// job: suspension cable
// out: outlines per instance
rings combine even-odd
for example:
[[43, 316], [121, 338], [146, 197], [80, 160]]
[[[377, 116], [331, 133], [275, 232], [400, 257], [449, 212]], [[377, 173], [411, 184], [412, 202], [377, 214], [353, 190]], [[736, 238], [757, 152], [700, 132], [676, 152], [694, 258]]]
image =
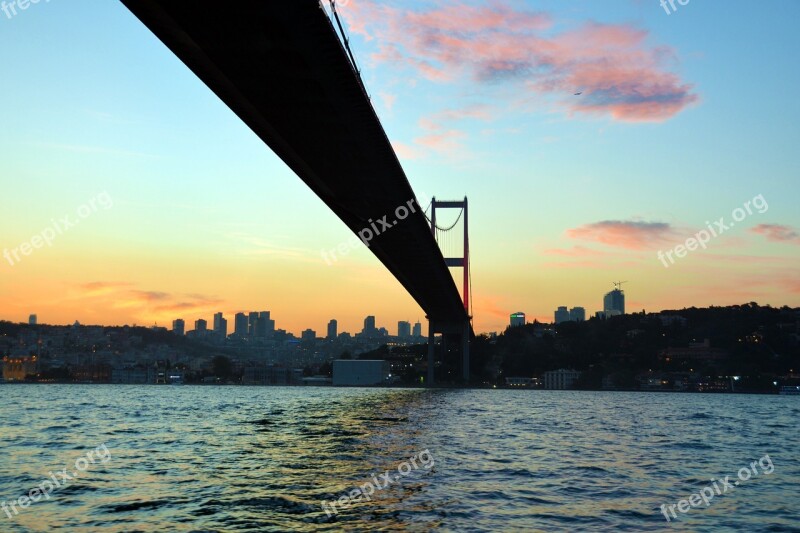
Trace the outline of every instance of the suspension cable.
[[[468, 278], [469, 290], [468, 314], [470, 323], [472, 322], [472, 318], [474, 315], [474, 295], [472, 281], [471, 254], [469, 248], [469, 230], [467, 221], [465, 221], [465, 248], [464, 252], [467, 257]], [[465, 199], [465, 205], [466, 203], [466, 197]]]
[[[437, 225], [434, 227], [440, 231], [446, 232], [452, 230], [456, 225], [459, 221], [464, 211], [463, 206], [460, 211], [458, 216], [451, 226], [444, 228]], [[429, 223], [433, 224], [432, 220], [428, 217], [427, 212], [427, 208], [424, 214]]]
[[345, 49], [349, 57], [352, 66], [357, 76], [358, 82], [365, 94], [368, 93], [361, 77], [361, 74], [349, 44], [349, 40], [345, 32], [336, 7], [336, 0], [329, 0], [331, 10], [337, 24], [343, 43]]

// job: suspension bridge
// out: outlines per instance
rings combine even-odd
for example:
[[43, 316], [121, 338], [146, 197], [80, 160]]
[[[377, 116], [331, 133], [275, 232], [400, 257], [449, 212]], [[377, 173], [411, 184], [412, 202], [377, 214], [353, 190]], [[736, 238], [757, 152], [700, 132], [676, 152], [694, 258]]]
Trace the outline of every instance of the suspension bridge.
[[[276, 2], [246, 0], [214, 5], [213, 9], [199, 8], [195, 0], [120, 0], [123, 4], [261, 138], [355, 234], [416, 198], [364, 87], [333, 2], [333, 21], [319, 0], [295, 0]], [[420, 207], [402, 220], [391, 220], [392, 230], [379, 233], [371, 240], [369, 249], [397, 279], [425, 312], [429, 322], [427, 386], [435, 383], [435, 334], [442, 334], [446, 354], [448, 338], [459, 338], [463, 382], [469, 381], [469, 341], [472, 334], [470, 301], [467, 199], [462, 202], [432, 201], [430, 220]], [[463, 253], [458, 257], [445, 257], [437, 242], [448, 238], [448, 227], [437, 227], [436, 210], [461, 208], [464, 221]], [[448, 268], [463, 268], [463, 299]]]

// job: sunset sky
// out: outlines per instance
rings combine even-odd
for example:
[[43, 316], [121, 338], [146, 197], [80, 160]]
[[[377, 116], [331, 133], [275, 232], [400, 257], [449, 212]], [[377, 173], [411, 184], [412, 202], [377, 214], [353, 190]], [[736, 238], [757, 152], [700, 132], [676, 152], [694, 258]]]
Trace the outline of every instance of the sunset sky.
[[[469, 196], [475, 330], [502, 331], [512, 311], [550, 322], [557, 305], [582, 306], [592, 315], [615, 280], [624, 280], [628, 311], [745, 303], [800, 306], [800, 102], [799, 97], [800, 3], [794, 0], [691, 2], [668, 15], [657, 0], [571, 1], [338, 1], [371, 100], [418, 196], [454, 199]], [[11, 17], [0, 11], [2, 102], [0, 109], [2, 208], [0, 212], [0, 320], [25, 321], [32, 312], [44, 323], [170, 325], [174, 318], [211, 320], [214, 311], [234, 312], [270, 310], [277, 326], [295, 333], [309, 327], [323, 335], [328, 319], [338, 318], [340, 331], [359, 331], [367, 314], [396, 334], [397, 320], [424, 320], [424, 313], [363, 245], [329, 266], [320, 254], [350, 239], [350, 231], [252, 132], [118, 1], [57, 0], [35, 4]], [[729, 229], [666, 268], [656, 253], [669, 251], [722, 218]], [[62, 229], [65, 216], [80, 223]], [[55, 233], [47, 246], [36, 237]], [[28, 256], [18, 250], [29, 242]]]

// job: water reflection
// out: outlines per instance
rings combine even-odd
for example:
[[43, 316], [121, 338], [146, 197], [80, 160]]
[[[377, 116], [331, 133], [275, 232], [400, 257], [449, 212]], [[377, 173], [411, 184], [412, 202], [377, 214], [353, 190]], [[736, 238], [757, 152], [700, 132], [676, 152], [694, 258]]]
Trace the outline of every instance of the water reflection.
[[[40, 482], [47, 473], [68, 466], [91, 449], [105, 443], [112, 457], [106, 464], [92, 466], [74, 483], [23, 510], [11, 520], [0, 514], [0, 531], [46, 531], [57, 527], [69, 531], [369, 531], [380, 530], [425, 531], [440, 527], [450, 530], [642, 531], [663, 529], [666, 524], [657, 507], [680, 499], [708, 483], [709, 476], [725, 475], [769, 452], [776, 470], [669, 527], [677, 529], [744, 528], [787, 530], [800, 519], [795, 503], [800, 469], [796, 420], [800, 410], [796, 397], [770, 397], [516, 391], [450, 391], [306, 388], [66, 386], [16, 385], [2, 388], [7, 403], [0, 415], [0, 435], [5, 453], [0, 458], [0, 500], [14, 501]], [[436, 459], [434, 468], [418, 470], [329, 517], [321, 506], [399, 464], [426, 449]]]

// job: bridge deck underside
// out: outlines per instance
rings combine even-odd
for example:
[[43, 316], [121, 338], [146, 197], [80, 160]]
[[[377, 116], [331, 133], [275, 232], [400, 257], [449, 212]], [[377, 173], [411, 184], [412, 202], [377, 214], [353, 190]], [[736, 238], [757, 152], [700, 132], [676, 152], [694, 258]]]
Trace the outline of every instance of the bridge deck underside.
[[[416, 198], [373, 108], [325, 11], [317, 0], [294, 0], [280, 1], [244, 0], [214, 5], [213, 10], [198, 6], [195, 0], [121, 0], [178, 57], [248, 125], [302, 179], [352, 231], [357, 232], [386, 215], [392, 223], [396, 208]], [[462, 323], [467, 317], [457, 289], [422, 212], [422, 205], [409, 217], [373, 239], [370, 249], [390, 271], [432, 320]]]

